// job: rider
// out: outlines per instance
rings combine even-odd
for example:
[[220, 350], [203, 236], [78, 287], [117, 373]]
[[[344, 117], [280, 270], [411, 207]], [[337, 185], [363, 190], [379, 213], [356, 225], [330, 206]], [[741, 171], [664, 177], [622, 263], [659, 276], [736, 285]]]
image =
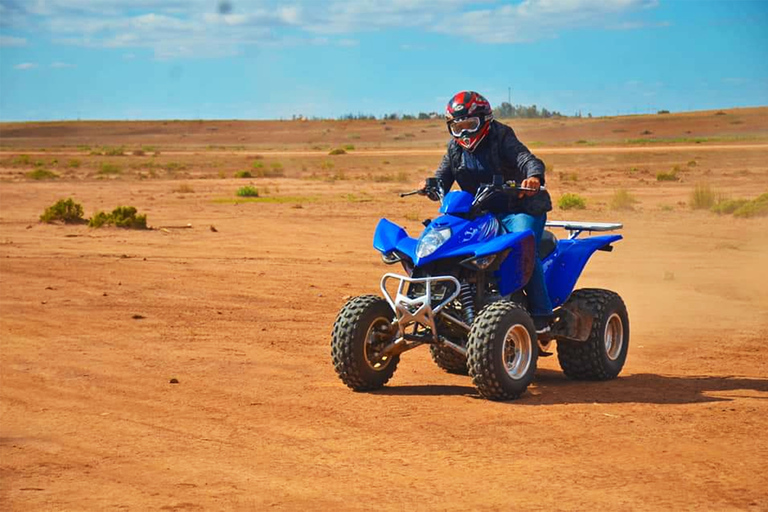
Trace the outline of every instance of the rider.
[[[514, 181], [517, 186], [533, 189], [510, 197], [501, 195], [491, 201], [487, 210], [495, 214], [507, 232], [518, 232], [528, 229], [532, 230], [538, 247], [546, 221], [546, 213], [552, 209], [550, 196], [546, 190], [539, 190], [545, 181], [545, 167], [542, 161], [536, 157], [519, 141], [511, 128], [493, 119], [491, 104], [481, 95], [472, 91], [462, 91], [452, 97], [446, 107], [446, 122], [452, 137], [436, 174], [444, 193], [448, 192], [456, 180], [461, 189], [474, 195], [480, 185], [492, 183], [494, 174], [501, 174], [505, 182]], [[552, 306], [545, 283], [541, 261], [537, 257], [534, 270], [525, 290], [536, 329], [540, 334], [548, 331], [552, 316]]]

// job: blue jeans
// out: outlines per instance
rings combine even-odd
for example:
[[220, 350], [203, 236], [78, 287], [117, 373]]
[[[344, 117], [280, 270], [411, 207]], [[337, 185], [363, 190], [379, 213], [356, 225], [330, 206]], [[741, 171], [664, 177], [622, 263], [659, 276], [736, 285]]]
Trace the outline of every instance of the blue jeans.
[[528, 298], [530, 312], [532, 316], [545, 317], [552, 315], [552, 307], [544, 279], [542, 264], [538, 256], [538, 248], [546, 221], [546, 214], [537, 217], [522, 213], [516, 214], [500, 214], [498, 218], [505, 230], [509, 233], [519, 232], [528, 229], [532, 230], [535, 236], [536, 250], [534, 270], [529, 281], [524, 290]]

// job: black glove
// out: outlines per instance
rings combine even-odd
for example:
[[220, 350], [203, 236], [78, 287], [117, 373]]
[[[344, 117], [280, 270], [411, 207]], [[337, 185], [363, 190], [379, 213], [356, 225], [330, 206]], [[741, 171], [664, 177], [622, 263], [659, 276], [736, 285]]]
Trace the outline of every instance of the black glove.
[[424, 190], [423, 188], [424, 195], [426, 195], [430, 200], [435, 201], [439, 201], [439, 196], [437, 190], [432, 188], [425, 188]]

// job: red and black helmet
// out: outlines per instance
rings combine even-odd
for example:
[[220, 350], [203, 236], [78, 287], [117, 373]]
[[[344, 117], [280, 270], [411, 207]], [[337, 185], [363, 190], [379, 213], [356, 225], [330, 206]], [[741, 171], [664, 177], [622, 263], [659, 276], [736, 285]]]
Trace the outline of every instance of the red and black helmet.
[[453, 96], [446, 106], [446, 119], [448, 130], [460, 145], [469, 151], [473, 151], [489, 132], [493, 117], [491, 105], [482, 95], [473, 91], [462, 91]]

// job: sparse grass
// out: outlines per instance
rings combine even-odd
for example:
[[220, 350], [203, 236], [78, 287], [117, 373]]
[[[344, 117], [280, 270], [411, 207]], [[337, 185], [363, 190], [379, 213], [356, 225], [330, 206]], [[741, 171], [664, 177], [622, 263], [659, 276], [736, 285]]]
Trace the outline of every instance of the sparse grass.
[[102, 148], [102, 154], [105, 156], [125, 156], [125, 149], [122, 145], [118, 147], [106, 147]]
[[420, 221], [421, 217], [419, 213], [417, 212], [407, 212], [404, 217], [406, 220], [413, 221]]
[[257, 160], [252, 163], [252, 168], [257, 169], [261, 169], [264, 167], [264, 163], [260, 161]]
[[253, 176], [251, 172], [246, 170], [240, 170], [235, 173], [234, 177], [237, 178], [252, 178]]
[[725, 214], [732, 214], [750, 201], [745, 199], [725, 199], [720, 201], [719, 201], [711, 207], [711, 211], [720, 215]]
[[333, 162], [329, 160], [324, 160], [326, 161], [321, 162], [321, 169], [328, 171], [333, 169], [335, 166], [334, 162]]
[[132, 155], [137, 156], [145, 156], [146, 154], [146, 152], [142, 149], [137, 149], [132, 151]]
[[373, 198], [365, 192], [361, 192], [360, 194], [355, 194], [351, 193], [342, 195], [342, 198], [348, 202], [359, 203], [372, 202]]
[[146, 215], [137, 215], [137, 209], [132, 206], [119, 206], [109, 213], [99, 211], [89, 220], [88, 225], [93, 228], [99, 228], [105, 226], [111, 226], [128, 229], [147, 229]]
[[259, 193], [258, 189], [250, 185], [244, 186], [239, 188], [236, 193], [240, 197], [259, 197]]
[[184, 183], [179, 185], [175, 190], [174, 188], [174, 192], [179, 193], [185, 194], [188, 193], [192, 193], [194, 192], [194, 188], [188, 184]]
[[179, 171], [186, 170], [187, 168], [186, 164], [175, 162], [168, 162], [165, 166], [165, 170], [171, 173], [173, 173]]
[[659, 207], [661, 211], [668, 212], [674, 211], [674, 206], [669, 204], [663, 204]]
[[691, 160], [686, 164], [690, 167], [694, 167], [697, 166], [697, 161], [695, 160]]
[[218, 204], [229, 204], [252, 203], [297, 204], [312, 202], [316, 201], [318, 199], [313, 196], [270, 196], [266, 197], [249, 197], [227, 198], [221, 198], [215, 199], [211, 202]]
[[18, 155], [12, 159], [12, 164], [15, 165], [31, 165], [32, 161], [31, 157], [28, 155]]
[[27, 173], [26, 172], [26, 177], [33, 180], [48, 180], [55, 179], [59, 178], [59, 175], [49, 170], [42, 168], [38, 168]]
[[45, 223], [62, 222], [66, 224], [76, 224], [86, 222], [83, 216], [84, 211], [82, 205], [75, 202], [71, 197], [66, 200], [62, 199], [58, 201], [53, 205], [47, 208], [40, 217], [40, 221]]
[[733, 214], [735, 217], [746, 218], [768, 216], [768, 193], [765, 193], [755, 199], [739, 207]]
[[586, 199], [582, 197], [577, 194], [571, 193], [566, 193], [561, 196], [558, 201], [558, 207], [563, 210], [580, 209], [586, 209]]
[[588, 144], [588, 141], [583, 139], [581, 139], [574, 142], [577, 144]]
[[615, 191], [610, 203], [610, 208], [613, 210], [627, 211], [634, 210], [634, 205], [640, 202], [639, 200], [627, 190], [623, 188], [620, 188]]
[[709, 184], [697, 184], [691, 194], [690, 203], [690, 207], [695, 210], [702, 209], [711, 209], [716, 203], [716, 199], [717, 197], [715, 192]]
[[574, 172], [559, 172], [558, 175], [561, 181], [566, 182], [574, 182], [578, 181], [578, 175]]
[[79, 168], [81, 165], [81, 161], [78, 159], [72, 159], [68, 161], [67, 167], [70, 168]]
[[397, 182], [404, 183], [410, 181], [409, 177], [407, 172], [403, 171], [398, 172], [393, 174], [384, 174], [368, 175], [368, 180], [378, 183]]
[[342, 148], [334, 148], [336, 149], [332, 149], [329, 153], [329, 155], [333, 156], [338, 155], [342, 155], [346, 154], [346, 150]]
[[675, 168], [668, 172], [658, 172], [656, 175], [656, 181], [679, 181], [680, 179], [678, 175], [678, 168]]
[[117, 165], [112, 163], [107, 162], [103, 162], [100, 167], [98, 174], [105, 175], [116, 175], [122, 172], [121, 168]]
[[262, 163], [263, 162], [254, 162], [253, 167], [253, 171], [251, 174], [250, 171], [248, 177], [263, 178], [267, 178], [284, 177], [285, 173], [283, 166], [280, 162], [276, 162], [272, 163], [269, 169], [266, 169]]
[[712, 211], [718, 214], [732, 214], [736, 217], [743, 218], [748, 218], [762, 216], [768, 216], [768, 193], [765, 193], [752, 200], [742, 199], [725, 199], [719, 201], [711, 207]]
[[343, 147], [343, 149], [346, 151], [351, 151], [355, 149], [355, 146], [352, 144], [348, 144]]

